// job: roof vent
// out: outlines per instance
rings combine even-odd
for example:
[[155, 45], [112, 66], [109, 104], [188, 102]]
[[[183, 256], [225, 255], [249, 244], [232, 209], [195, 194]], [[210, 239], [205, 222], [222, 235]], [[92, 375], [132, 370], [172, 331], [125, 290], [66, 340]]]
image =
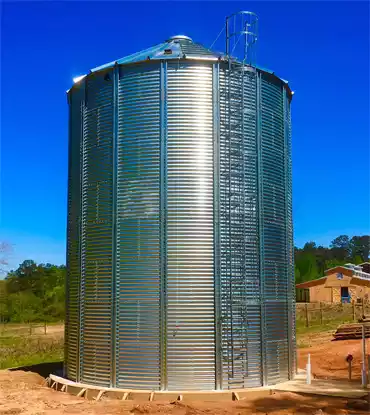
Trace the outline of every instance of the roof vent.
[[192, 42], [192, 39], [189, 37], [185, 35], [176, 35], [171, 37], [166, 41], [168, 42], [175, 41], [186, 40]]

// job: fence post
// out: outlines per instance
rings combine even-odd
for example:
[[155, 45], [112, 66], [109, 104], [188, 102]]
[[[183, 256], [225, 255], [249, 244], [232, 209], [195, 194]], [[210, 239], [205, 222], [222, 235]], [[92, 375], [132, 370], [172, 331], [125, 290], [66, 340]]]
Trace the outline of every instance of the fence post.
[[44, 333], [46, 336], [47, 332], [47, 325], [45, 320], [44, 325]]
[[309, 322], [308, 307], [308, 303], [306, 303], [305, 306], [305, 313], [306, 327], [309, 327]]
[[306, 384], [311, 384], [311, 363], [310, 354], [308, 354], [308, 358], [306, 368]]
[[29, 323], [29, 335], [32, 335], [32, 323]]
[[352, 379], [352, 363], [351, 359], [348, 363], [349, 380], [350, 382]]
[[362, 323], [362, 372], [361, 370], [362, 376], [362, 385], [365, 389], [367, 385], [366, 357], [366, 336], [365, 325], [366, 324]]
[[353, 320], [355, 323], [356, 319], [356, 303], [354, 299], [352, 302], [352, 308]]
[[323, 325], [323, 309], [321, 301], [320, 304], [320, 325]]

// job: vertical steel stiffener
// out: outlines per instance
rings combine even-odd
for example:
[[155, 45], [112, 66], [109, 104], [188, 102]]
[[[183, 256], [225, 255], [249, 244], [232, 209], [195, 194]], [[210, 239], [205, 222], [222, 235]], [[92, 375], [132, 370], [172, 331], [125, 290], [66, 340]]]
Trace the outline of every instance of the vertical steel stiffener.
[[[233, 47], [227, 47], [228, 55], [217, 54], [183, 36], [175, 37], [150, 49], [98, 68], [74, 85], [69, 92], [70, 124], [68, 206], [66, 346], [65, 350], [66, 376], [72, 380], [105, 386], [158, 390], [200, 389], [230, 389], [272, 384], [291, 378], [295, 372], [295, 341], [291, 188], [291, 142], [290, 102], [292, 95], [287, 83], [273, 74], [254, 66], [251, 49], [256, 33], [251, 25], [242, 24], [239, 36], [249, 36], [241, 60], [231, 58]], [[227, 24], [227, 39], [234, 39], [233, 32]]]

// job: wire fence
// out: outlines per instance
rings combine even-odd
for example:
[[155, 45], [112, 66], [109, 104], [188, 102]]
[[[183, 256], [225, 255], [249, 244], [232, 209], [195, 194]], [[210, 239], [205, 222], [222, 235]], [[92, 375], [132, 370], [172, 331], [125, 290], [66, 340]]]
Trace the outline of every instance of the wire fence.
[[370, 303], [356, 303], [354, 302], [350, 304], [346, 304], [338, 303], [340, 304], [322, 303], [296, 303], [296, 315], [297, 327], [301, 326], [310, 327], [314, 326], [327, 325], [331, 323], [350, 322], [357, 322], [365, 316], [370, 316]]
[[33, 336], [33, 335], [37, 336], [50, 334], [55, 332], [57, 327], [58, 327], [57, 331], [61, 331], [58, 326], [54, 325], [51, 325], [46, 322], [39, 323], [0, 323], [0, 337], [12, 337]]
[[[370, 302], [366, 303], [337, 304], [325, 303], [296, 303], [296, 317], [297, 327], [310, 327], [338, 323], [356, 322], [364, 316], [370, 316]], [[0, 325], [0, 337], [36, 336], [45, 335], [63, 331], [64, 322], [60, 322], [56, 324], [51, 324], [46, 322], [32, 323], [6, 323], [2, 322]]]

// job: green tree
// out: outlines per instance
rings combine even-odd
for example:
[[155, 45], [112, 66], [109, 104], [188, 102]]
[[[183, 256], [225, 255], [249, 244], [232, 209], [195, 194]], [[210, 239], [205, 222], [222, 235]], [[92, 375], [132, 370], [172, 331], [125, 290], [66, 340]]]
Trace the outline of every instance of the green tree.
[[316, 248], [316, 243], [312, 241], [308, 242], [306, 242], [303, 248], [303, 251], [310, 252], [315, 252]]
[[346, 235], [340, 235], [332, 241], [330, 247], [334, 258], [341, 261], [350, 258], [351, 251], [350, 246], [350, 238]]
[[326, 269], [328, 269], [327, 264], [327, 259], [330, 258], [330, 249], [322, 246], [318, 246], [315, 253], [317, 265], [318, 272], [320, 276], [323, 276]]
[[8, 316], [7, 294], [6, 287], [6, 281], [4, 280], [0, 280], [0, 324], [4, 322], [8, 321], [9, 317]]
[[7, 319], [14, 321], [35, 321], [58, 320], [64, 319], [65, 299], [65, 278], [66, 270], [65, 266], [57, 266], [50, 264], [37, 264], [31, 260], [26, 260], [15, 270], [9, 272], [5, 280]]
[[302, 282], [312, 280], [318, 278], [319, 276], [318, 268], [316, 260], [315, 252], [313, 251], [303, 249], [296, 251], [295, 262], [296, 269], [299, 271], [299, 275]]
[[37, 264], [32, 260], [25, 260], [20, 264], [18, 268], [15, 272], [18, 277], [27, 277], [32, 275], [37, 268]]
[[302, 279], [299, 268], [295, 265], [295, 283], [298, 284], [304, 282]]
[[363, 236], [354, 236], [350, 239], [349, 244], [350, 251], [352, 259], [358, 258], [357, 262], [360, 257], [360, 261], [359, 263], [363, 262], [367, 262], [369, 259], [369, 252], [370, 238], [367, 234]]

